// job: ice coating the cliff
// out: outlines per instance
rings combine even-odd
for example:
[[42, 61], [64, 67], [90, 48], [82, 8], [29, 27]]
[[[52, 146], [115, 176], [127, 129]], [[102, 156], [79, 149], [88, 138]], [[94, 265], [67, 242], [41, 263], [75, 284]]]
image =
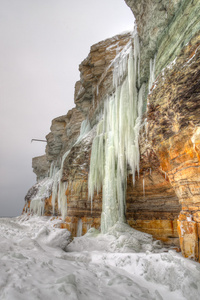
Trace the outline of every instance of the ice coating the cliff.
[[[169, 245], [180, 247], [185, 256], [200, 260], [199, 227], [200, 221], [199, 168], [200, 164], [199, 105], [199, 70], [200, 66], [199, 59], [200, 2], [185, 0], [162, 1], [124, 0], [134, 13], [137, 25], [138, 35], [127, 32], [105, 40], [92, 46], [87, 57], [79, 66], [80, 80], [76, 83], [74, 96], [76, 107], [63, 116], [57, 118], [52, 121], [51, 131], [47, 136], [46, 156], [35, 158], [32, 165], [39, 181], [50, 174], [54, 181], [50, 197], [44, 200], [44, 215], [63, 215], [62, 227], [66, 228], [75, 236], [84, 234], [92, 227], [106, 233], [115, 222], [127, 222], [131, 227], [147, 233]], [[36, 184], [26, 195], [26, 209], [30, 209], [30, 201], [37, 198], [38, 187]], [[67, 151], [70, 151], [63, 161], [62, 172], [61, 167], [62, 158]], [[51, 166], [51, 172], [47, 169]]]
[[37, 189], [37, 191], [33, 197], [30, 204], [30, 211], [37, 215], [41, 216], [44, 214], [45, 204], [45, 199], [49, 197], [50, 197], [53, 183], [53, 180], [50, 178], [45, 178], [38, 183], [36, 187]]
[[139, 161], [140, 159], [138, 139], [142, 114], [142, 107], [143, 85], [139, 93], [137, 87], [137, 80], [139, 77], [139, 60], [140, 54], [137, 34], [135, 31], [134, 36], [134, 52], [130, 41], [116, 58], [114, 63], [113, 78], [114, 91], [111, 95], [107, 96], [104, 106], [103, 116], [97, 126], [97, 134], [93, 141], [90, 164], [90, 169], [88, 185], [89, 189], [89, 195], [91, 198], [91, 209], [92, 207], [92, 199], [95, 191], [103, 190], [101, 224], [101, 232], [104, 233], [118, 221], [126, 222], [126, 204], [127, 165], [132, 173], [133, 183], [135, 182], [135, 172], [139, 173]]
[[[31, 212], [40, 216], [44, 214], [45, 208], [45, 200], [51, 196], [52, 213], [54, 216], [55, 212], [56, 200], [57, 202], [58, 210], [61, 215], [63, 220], [67, 217], [67, 199], [66, 192], [68, 185], [68, 181], [62, 181], [63, 168], [64, 162], [70, 152], [71, 148], [63, 154], [62, 159], [60, 164], [60, 168], [56, 165], [55, 165], [54, 161], [50, 164], [49, 176], [38, 183], [38, 187], [34, 197], [31, 198], [30, 205], [30, 212]], [[91, 128], [88, 119], [82, 121], [80, 129], [80, 133], [77, 139], [72, 147], [80, 143], [83, 138], [87, 135]]]

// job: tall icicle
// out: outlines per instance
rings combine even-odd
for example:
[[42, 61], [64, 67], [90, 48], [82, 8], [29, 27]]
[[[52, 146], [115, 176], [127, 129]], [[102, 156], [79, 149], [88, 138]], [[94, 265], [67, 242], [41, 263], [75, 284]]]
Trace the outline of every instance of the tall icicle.
[[58, 195], [58, 208], [61, 213], [62, 219], [64, 220], [66, 218], [67, 214], [67, 197], [65, 193], [67, 188], [68, 184], [67, 182], [62, 182], [62, 178], [64, 162], [70, 151], [70, 150], [63, 155], [62, 159], [61, 168], [59, 172], [60, 172], [59, 186]]
[[80, 219], [78, 220], [77, 231], [77, 237], [81, 237], [82, 235], [82, 226], [83, 228], [82, 223], [82, 219]]
[[149, 65], [150, 69], [149, 82], [148, 90], [149, 88], [149, 93], [150, 93], [153, 83], [155, 80], [155, 70], [156, 58], [156, 54], [153, 59], [150, 59], [150, 67]]
[[56, 200], [58, 193], [59, 184], [60, 176], [60, 170], [58, 170], [56, 174], [53, 177], [53, 181], [52, 194], [52, 198], [51, 202], [52, 200], [53, 215], [55, 214], [55, 208]]
[[133, 183], [135, 183], [135, 172], [139, 172], [139, 161], [140, 157], [138, 140], [142, 114], [142, 101], [144, 90], [144, 85], [142, 85], [138, 94], [137, 86], [139, 86], [139, 65], [140, 61], [139, 42], [137, 35], [135, 33], [134, 40], [135, 44], [134, 49], [134, 56], [131, 42], [129, 42], [121, 53], [117, 55], [114, 63], [113, 78], [114, 93], [105, 101], [104, 108], [104, 113], [100, 122], [98, 123], [96, 136], [93, 141], [90, 164], [90, 170], [88, 183], [89, 195], [91, 198], [91, 207], [95, 189], [97, 192], [102, 188], [103, 197], [101, 223], [101, 229], [102, 233], [106, 233], [110, 227], [114, 225], [117, 221], [125, 222], [126, 204], [127, 168], [129, 165], [133, 178]]

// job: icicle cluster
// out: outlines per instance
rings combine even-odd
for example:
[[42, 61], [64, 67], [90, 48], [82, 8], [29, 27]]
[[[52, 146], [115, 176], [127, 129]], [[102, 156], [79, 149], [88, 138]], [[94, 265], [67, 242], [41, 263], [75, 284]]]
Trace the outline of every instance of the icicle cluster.
[[30, 211], [39, 216], [42, 216], [44, 213], [44, 208], [45, 204], [44, 200], [42, 200], [38, 198], [39, 199], [33, 199], [31, 202], [30, 207]]
[[135, 42], [134, 53], [133, 55], [132, 44], [129, 43], [122, 55], [118, 55], [114, 64], [113, 81], [115, 92], [105, 101], [103, 117], [97, 126], [97, 131], [96, 136], [93, 141], [90, 164], [90, 169], [88, 185], [89, 193], [91, 200], [91, 209], [92, 207], [92, 201], [95, 189], [98, 193], [102, 187], [103, 197], [103, 203], [101, 221], [101, 230], [103, 234], [118, 221], [125, 221], [126, 200], [125, 196], [127, 181], [127, 165], [130, 169], [133, 177], [133, 183], [135, 183], [135, 176], [136, 170], [139, 175], [139, 160], [140, 156], [138, 139], [142, 113], [142, 101], [144, 90], [143, 85], [138, 93], [137, 87], [137, 81], [139, 77], [139, 61], [140, 61], [138, 37], [135, 34], [134, 38]]
[[38, 190], [37, 194], [35, 196], [31, 201], [30, 206], [30, 210], [31, 212], [40, 216], [44, 214], [45, 199], [50, 197], [53, 181], [51, 178], [47, 178], [45, 179], [44, 179], [40, 182], [37, 184]]
[[64, 162], [70, 151], [70, 150], [63, 155], [61, 165], [59, 180], [58, 193], [57, 195], [58, 199], [58, 208], [61, 213], [61, 214], [63, 221], [66, 217], [67, 215], [67, 197], [65, 193], [67, 188], [68, 184], [67, 182], [62, 182], [62, 178]]
[[[66, 191], [68, 186], [68, 182], [62, 182], [62, 178], [64, 162], [68, 155], [70, 150], [63, 155], [60, 168], [57, 166], [59, 162], [52, 162], [50, 168], [49, 174], [49, 178], [42, 181], [39, 185], [39, 190], [35, 198], [31, 200], [30, 209], [33, 213], [40, 215], [44, 215], [44, 210], [45, 204], [44, 200], [52, 195], [52, 201], [53, 214], [55, 214], [55, 210], [56, 198], [58, 201], [58, 208], [61, 214], [63, 221], [67, 215], [67, 200]], [[81, 142], [82, 139], [87, 135], [91, 128], [88, 119], [87, 119], [82, 122], [79, 136], [77, 140], [73, 146]], [[51, 183], [51, 187], [49, 190], [49, 181]], [[48, 191], [48, 197], [46, 196]]]

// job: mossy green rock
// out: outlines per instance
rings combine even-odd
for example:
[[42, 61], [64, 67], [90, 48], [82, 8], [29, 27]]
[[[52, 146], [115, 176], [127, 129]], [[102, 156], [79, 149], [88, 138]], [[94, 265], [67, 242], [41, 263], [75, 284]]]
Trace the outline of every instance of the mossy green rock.
[[149, 78], [149, 62], [156, 54], [156, 76], [160, 73], [162, 69], [168, 65], [179, 54], [181, 50], [200, 29], [200, 0], [171, 0], [173, 1], [165, 0], [159, 0], [155, 1], [149, 0], [124, 0], [131, 9], [135, 17], [140, 40], [141, 52], [141, 82], [148, 82]]

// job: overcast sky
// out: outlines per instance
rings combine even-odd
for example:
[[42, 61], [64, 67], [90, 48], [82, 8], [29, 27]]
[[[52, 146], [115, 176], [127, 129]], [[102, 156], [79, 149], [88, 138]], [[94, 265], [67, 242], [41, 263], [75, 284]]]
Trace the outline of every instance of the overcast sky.
[[21, 214], [24, 203], [24, 197], [28, 190], [36, 181], [36, 177], [32, 170], [32, 157], [43, 155], [45, 151], [45, 143], [31, 143], [31, 138], [45, 139], [45, 136], [49, 133], [52, 119], [65, 113], [75, 105], [73, 99], [75, 82], [79, 79], [78, 65], [88, 55], [91, 45], [122, 32], [133, 28], [134, 20], [132, 13], [123, 0], [4, 0], [0, 0], [0, 113], [0, 216], [16, 216]]

